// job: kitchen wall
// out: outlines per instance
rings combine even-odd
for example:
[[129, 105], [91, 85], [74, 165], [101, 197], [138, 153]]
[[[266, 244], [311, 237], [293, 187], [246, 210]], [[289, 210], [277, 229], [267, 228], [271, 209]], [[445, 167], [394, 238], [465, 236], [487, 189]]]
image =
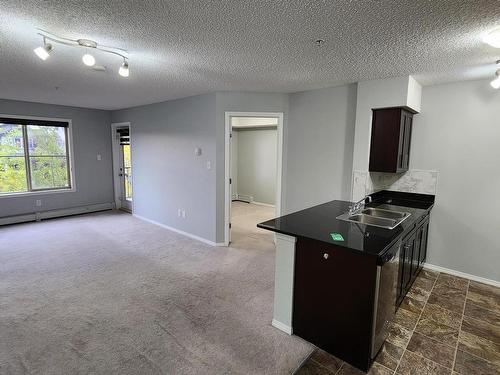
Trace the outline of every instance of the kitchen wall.
[[357, 84], [295, 93], [290, 95], [290, 109], [288, 123], [288, 133], [286, 141], [287, 155], [287, 171], [284, 181], [286, 188], [286, 213], [291, 212], [336, 199], [349, 200], [351, 191], [351, 180], [353, 159], [354, 125], [355, 127]]
[[[110, 116], [108, 111], [62, 106], [29, 102], [0, 99], [0, 114], [7, 115], [33, 116], [72, 119], [73, 148], [74, 152], [74, 168], [76, 187], [76, 192], [63, 192], [11, 197], [0, 197], [0, 217], [5, 217], [49, 210], [68, 208], [114, 202], [113, 191]], [[42, 201], [42, 207], [36, 207], [34, 202], [38, 199]], [[97, 160], [97, 154], [101, 155], [102, 160]]]
[[426, 170], [432, 169], [439, 171], [439, 178], [435, 206], [432, 212], [428, 256], [429, 263], [473, 275], [500, 281], [500, 247], [498, 237], [500, 222], [497, 214], [500, 210], [500, 149], [498, 145], [500, 138], [500, 92], [492, 89], [487, 80], [460, 82], [424, 87], [422, 94], [422, 112], [414, 117], [410, 162], [412, 168]]
[[[215, 125], [216, 111], [216, 94], [214, 93], [116, 111], [112, 112], [112, 122], [131, 122], [132, 161], [134, 192], [134, 214], [161, 224], [190, 234], [211, 242], [216, 242], [216, 170], [216, 129]], [[178, 217], [178, 209], [185, 210], [186, 218]], [[203, 152], [200, 156], [195, 155], [195, 150], [199, 146]]]
[[236, 158], [237, 168], [236, 172], [237, 178], [232, 181], [236, 181], [237, 189], [237, 194], [252, 197], [255, 202], [273, 205], [275, 205], [276, 199], [277, 161], [277, 131], [275, 127], [273, 128], [241, 128], [237, 129], [233, 128], [233, 136], [232, 143], [237, 143], [237, 153]]

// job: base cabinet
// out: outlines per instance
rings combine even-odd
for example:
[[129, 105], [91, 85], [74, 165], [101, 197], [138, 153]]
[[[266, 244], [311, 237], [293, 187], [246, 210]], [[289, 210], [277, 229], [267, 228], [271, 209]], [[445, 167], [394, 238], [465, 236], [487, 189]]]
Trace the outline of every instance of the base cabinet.
[[399, 280], [397, 301], [399, 305], [402, 301], [411, 287], [415, 279], [425, 263], [427, 251], [427, 244], [429, 224], [429, 214], [416, 226], [417, 227], [403, 239], [400, 258]]
[[375, 257], [357, 254], [347, 251], [341, 247], [299, 237], [296, 244], [293, 313], [293, 333], [301, 337], [328, 352], [363, 370], [367, 371], [371, 363], [370, 352], [377, 266]]

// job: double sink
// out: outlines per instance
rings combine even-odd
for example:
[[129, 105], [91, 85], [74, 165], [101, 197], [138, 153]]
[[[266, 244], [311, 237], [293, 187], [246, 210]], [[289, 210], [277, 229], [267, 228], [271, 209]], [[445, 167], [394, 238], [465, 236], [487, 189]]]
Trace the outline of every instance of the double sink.
[[365, 208], [355, 212], [347, 212], [337, 217], [337, 219], [357, 223], [390, 229], [394, 229], [411, 215], [410, 213], [378, 208]]

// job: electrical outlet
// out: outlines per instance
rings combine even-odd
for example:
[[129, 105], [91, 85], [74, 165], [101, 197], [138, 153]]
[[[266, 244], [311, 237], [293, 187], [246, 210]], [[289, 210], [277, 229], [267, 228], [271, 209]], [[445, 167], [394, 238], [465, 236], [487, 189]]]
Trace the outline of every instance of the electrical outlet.
[[186, 217], [186, 213], [184, 209], [182, 211], [182, 218], [185, 219]]
[[100, 161], [102, 160], [102, 158], [101, 154], [97, 154], [97, 160]]
[[178, 217], [181, 217], [182, 213], [182, 210], [179, 208], [178, 207], [177, 213]]
[[41, 207], [42, 205], [42, 201], [39, 199], [37, 199], [35, 203], [37, 207]]

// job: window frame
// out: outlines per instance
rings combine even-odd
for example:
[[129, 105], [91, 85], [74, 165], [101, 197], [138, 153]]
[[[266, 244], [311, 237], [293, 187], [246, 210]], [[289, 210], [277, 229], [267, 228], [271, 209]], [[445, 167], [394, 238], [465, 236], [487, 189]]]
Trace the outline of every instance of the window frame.
[[72, 128], [72, 120], [70, 119], [33, 116], [12, 115], [6, 114], [0, 114], [0, 118], [6, 119], [27, 120], [27, 121], [34, 120], [49, 122], [63, 122], [68, 124], [65, 132], [67, 168], [68, 172], [69, 187], [44, 188], [40, 189], [33, 189], [32, 186], [31, 168], [30, 161], [31, 156], [27, 147], [29, 145], [27, 126], [23, 125], [22, 129], [23, 135], [23, 140], [24, 156], [26, 168], [27, 191], [15, 192], [10, 192], [0, 193], [0, 199], [10, 197], [52, 194], [57, 193], [76, 192], [76, 185], [74, 169], [74, 160]]

